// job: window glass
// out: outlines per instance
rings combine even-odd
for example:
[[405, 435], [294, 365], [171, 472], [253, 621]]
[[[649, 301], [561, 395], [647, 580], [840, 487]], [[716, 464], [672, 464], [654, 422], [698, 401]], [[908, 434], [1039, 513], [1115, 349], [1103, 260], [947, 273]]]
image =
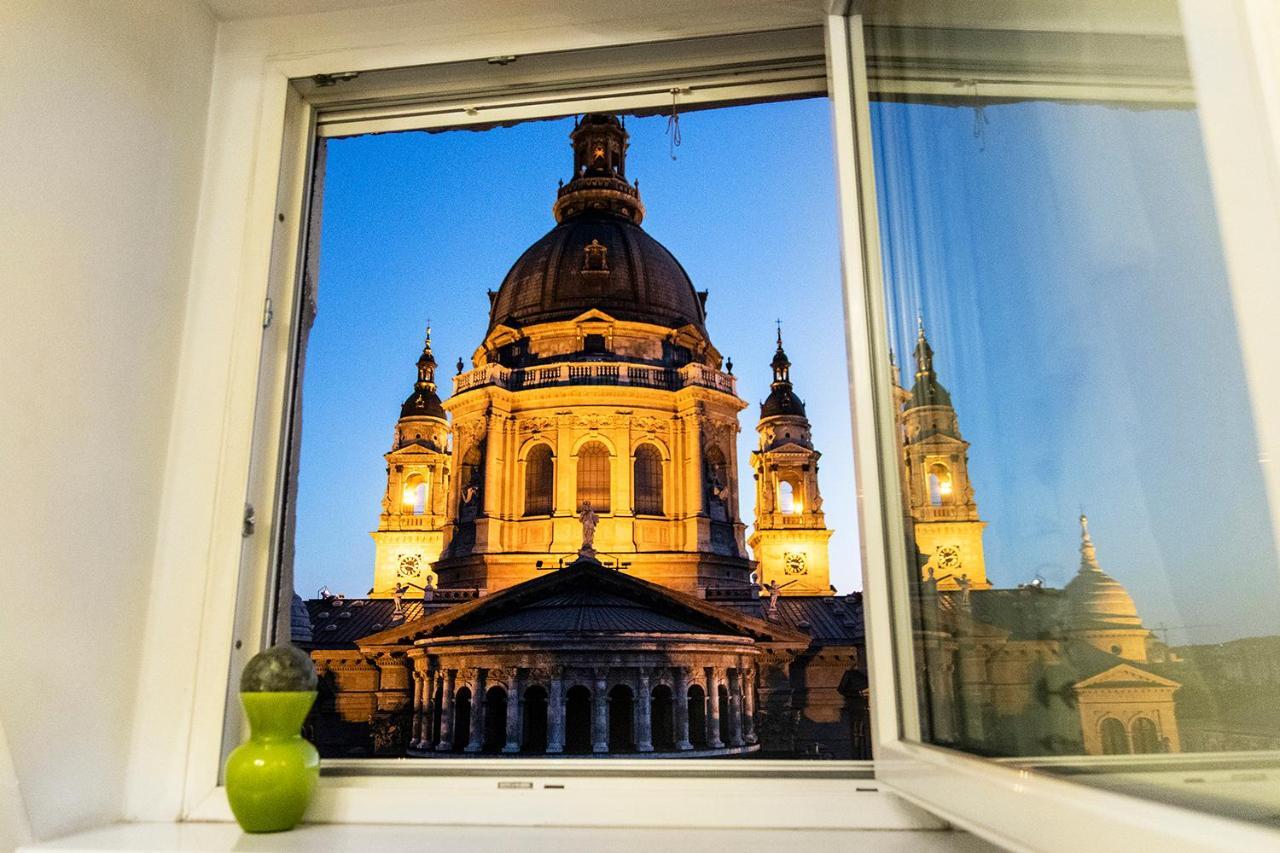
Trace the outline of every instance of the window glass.
[[[869, 759], [868, 704], [848, 388], [824, 377], [842, 369], [844, 327], [829, 104], [809, 98], [645, 117], [596, 113], [491, 128], [327, 139], [315, 324], [304, 346], [292, 628], [322, 677], [307, 729], [324, 758], [402, 757], [426, 774], [466, 757], [659, 755], [668, 759], [739, 759]], [[797, 283], [779, 299], [778, 281]]]
[[663, 514], [663, 478], [662, 459], [659, 451], [651, 445], [645, 444], [638, 448], [635, 455], [634, 466], [635, 512], [639, 514], [658, 515]]
[[[1280, 748], [1280, 582], [1272, 528], [1276, 514], [1266, 495], [1197, 112], [1186, 80], [1182, 97], [1169, 97], [1171, 86], [1136, 101], [1130, 87], [1181, 42], [1169, 34], [1144, 40], [1119, 63], [1103, 38], [1067, 51], [1100, 82], [1088, 99], [1053, 100], [983, 78], [957, 81], [953, 90], [874, 101], [871, 110], [883, 269], [892, 357], [902, 511], [907, 519], [920, 708], [925, 741], [1035, 766], [1114, 786], [1158, 785], [1170, 797], [1190, 796], [1179, 768], [1212, 753], [1210, 768], [1245, 759], [1271, 766]], [[943, 62], [955, 55], [956, 33], [871, 29], [868, 50], [903, 50]], [[978, 36], [978, 45], [1005, 50], [1011, 65], [1036, 65], [1030, 35], [1020, 43]], [[1100, 756], [1143, 756], [1137, 767], [1099, 763]], [[1257, 794], [1240, 789], [1213, 794], [1227, 803]]]
[[592, 441], [582, 446], [578, 453], [577, 476], [577, 502], [580, 507], [587, 503], [596, 512], [610, 512], [611, 457], [608, 449], [599, 442]]
[[538, 444], [530, 451], [526, 460], [525, 479], [525, 505], [524, 512], [525, 516], [542, 515], [550, 515], [553, 507], [553, 491], [554, 473], [551, 447], [544, 444]]

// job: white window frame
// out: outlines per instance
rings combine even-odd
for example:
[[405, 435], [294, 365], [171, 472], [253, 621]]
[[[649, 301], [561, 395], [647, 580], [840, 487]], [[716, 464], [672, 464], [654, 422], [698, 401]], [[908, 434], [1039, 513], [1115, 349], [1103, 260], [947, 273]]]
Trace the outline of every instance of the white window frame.
[[[681, 8], [599, 28], [565, 26], [559, 31], [459, 32], [402, 6], [222, 25], [216, 59], [202, 192], [154, 577], [150, 598], [125, 813], [132, 820], [231, 820], [218, 779], [231, 677], [266, 637], [273, 608], [259, 594], [270, 586], [271, 535], [242, 538], [246, 483], [262, 528], [270, 529], [294, 332], [307, 163], [316, 113], [288, 81], [323, 73], [414, 66], [456, 60], [783, 28], [811, 22], [808, 11], [763, 7], [716, 9], [703, 20], [681, 20]], [[910, 634], [901, 603], [907, 589], [893, 513], [881, 512], [883, 496], [896, 494], [896, 463], [884, 455], [887, 409], [875, 402], [887, 379], [874, 213], [861, 16], [833, 16], [826, 20], [841, 200], [850, 349], [864, 548], [865, 583], [878, 781], [946, 819], [1013, 846], [1046, 846], [1047, 833], [1100, 849], [1132, 843], [1247, 847], [1275, 838], [1252, 827], [1066, 782], [912, 742], [914, 704], [893, 701], [911, 686], [910, 644], [893, 642]], [[516, 773], [512, 765], [476, 760], [462, 776], [343, 775], [325, 777], [308, 818], [319, 821], [440, 823], [860, 828], [925, 828], [942, 824], [847, 771], [816, 775], [808, 762], [771, 764], [768, 773], [705, 780], [678, 775], [689, 763], [609, 762], [610, 776], [585, 778], [573, 762]], [[1255, 228], [1274, 238], [1246, 248], [1229, 238], [1236, 224], [1223, 217], [1237, 306], [1276, 316], [1274, 297], [1258, 287], [1280, 241], [1279, 189], [1273, 184], [1252, 192]], [[1249, 95], [1208, 114], [1216, 124], [1257, 105], [1258, 44], [1224, 69], [1221, 50], [1242, 40], [1240, 31], [1222, 27], [1190, 41], [1197, 76], [1214, 64], [1215, 87], [1234, 72], [1255, 83]], [[1241, 317], [1241, 335], [1259, 426], [1280, 424], [1280, 394], [1258, 383], [1277, 350]], [[1224, 204], [1241, 188], [1222, 161], [1239, 152], [1209, 130], [1210, 165]], [[498, 788], [493, 775], [532, 782], [533, 788]], [[276, 320], [263, 336], [264, 298], [271, 299]], [[1269, 468], [1268, 485], [1274, 506], [1280, 503], [1280, 483]], [[1265, 450], [1278, 447], [1274, 428], [1259, 435]], [[1246, 152], [1275, 168], [1275, 150]], [[1186, 0], [1187, 18], [1214, 16]], [[606, 109], [614, 102], [599, 97], [580, 106]]]

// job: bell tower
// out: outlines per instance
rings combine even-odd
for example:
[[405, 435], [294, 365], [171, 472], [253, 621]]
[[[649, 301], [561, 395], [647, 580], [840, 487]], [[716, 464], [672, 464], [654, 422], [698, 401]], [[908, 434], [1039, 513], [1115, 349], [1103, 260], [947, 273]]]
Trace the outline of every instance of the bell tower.
[[375, 557], [373, 597], [391, 597], [396, 584], [423, 586], [436, 581], [433, 566], [442, 551], [450, 470], [449, 427], [445, 411], [436, 392], [435, 373], [436, 365], [431, 346], [431, 331], [428, 325], [423, 352], [417, 362], [417, 378], [412, 392], [403, 404], [395, 429], [392, 450], [385, 454], [387, 481], [378, 528], [371, 534], [375, 543]]
[[789, 374], [791, 365], [784, 350], [779, 327], [776, 351], [771, 364], [773, 375], [770, 394], [761, 407], [761, 417], [757, 427], [759, 446], [750, 456], [756, 484], [755, 525], [748, 543], [758, 564], [759, 582], [785, 584], [782, 595], [832, 595], [829, 576], [828, 541], [833, 532], [826, 527], [818, 481], [818, 461], [821, 455], [814, 447], [803, 401], [795, 395]]
[[982, 534], [986, 523], [981, 521], [967, 469], [969, 444], [961, 436], [949, 393], [939, 382], [933, 365], [933, 353], [921, 321], [918, 325], [915, 382], [901, 410], [903, 455], [903, 477], [909, 514], [912, 519], [917, 550], [929, 559], [921, 566], [922, 578], [936, 577], [939, 589], [956, 589], [966, 584], [971, 588], [982, 589], [991, 587], [986, 576]]

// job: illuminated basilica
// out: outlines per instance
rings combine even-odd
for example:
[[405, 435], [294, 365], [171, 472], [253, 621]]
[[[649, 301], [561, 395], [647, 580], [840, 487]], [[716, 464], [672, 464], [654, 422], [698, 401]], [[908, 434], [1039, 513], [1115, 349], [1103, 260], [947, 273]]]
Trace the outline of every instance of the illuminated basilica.
[[[331, 596], [295, 603], [294, 640], [310, 651], [323, 682], [308, 730], [324, 755], [559, 754], [867, 758], [870, 754], [861, 597], [831, 587], [817, 448], [779, 331], [771, 363], [772, 383], [756, 423], [757, 449], [740, 465], [736, 440], [746, 403], [706, 328], [707, 291], [698, 291], [673, 255], [641, 228], [646, 208], [626, 172], [627, 132], [614, 116], [587, 115], [572, 131], [573, 173], [553, 201], [554, 227], [520, 256], [491, 298], [488, 328], [467, 366], [460, 359], [447, 401], [439, 397], [430, 330], [385, 459], [386, 487], [375, 532], [374, 584], [368, 599]], [[921, 325], [911, 390], [897, 385], [904, 513], [921, 566], [916, 651], [935, 739], [998, 752], [1078, 753], [1177, 750], [1174, 681], [1154, 666], [1151, 637], [1123, 587], [1101, 570], [1085, 526], [1080, 575], [1065, 589], [991, 590], [982, 545], [983, 531], [957, 414], [933, 367], [933, 353]], [[755, 490], [751, 536], [739, 511], [742, 488]]]

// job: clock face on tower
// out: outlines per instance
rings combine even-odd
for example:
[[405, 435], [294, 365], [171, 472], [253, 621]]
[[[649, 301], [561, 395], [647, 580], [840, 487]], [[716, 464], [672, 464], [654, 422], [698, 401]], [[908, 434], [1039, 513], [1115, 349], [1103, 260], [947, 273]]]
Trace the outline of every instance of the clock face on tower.
[[936, 554], [937, 566], [941, 569], [951, 571], [958, 570], [962, 564], [960, 557], [960, 550], [958, 546], [940, 546]]

